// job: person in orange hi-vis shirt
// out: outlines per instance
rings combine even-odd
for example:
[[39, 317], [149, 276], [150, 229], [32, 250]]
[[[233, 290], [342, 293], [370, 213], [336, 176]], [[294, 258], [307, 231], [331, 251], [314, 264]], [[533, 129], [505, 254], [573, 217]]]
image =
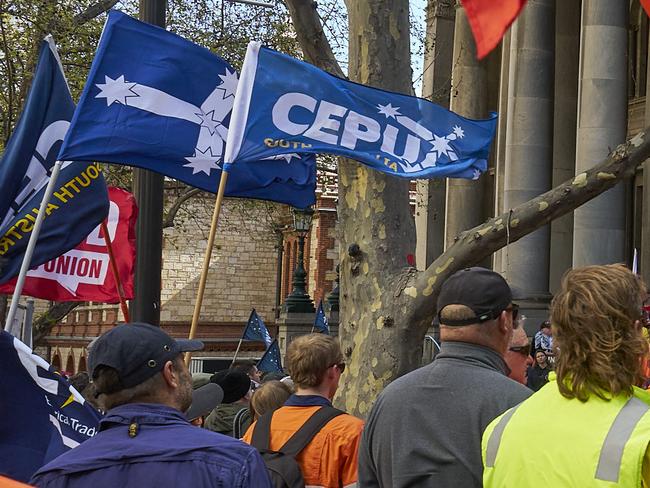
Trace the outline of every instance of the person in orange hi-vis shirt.
[[[282, 407], [272, 413], [269, 431], [269, 449], [277, 451], [321, 408], [331, 408], [331, 401], [338, 387], [340, 378], [345, 368], [345, 364], [338, 340], [327, 335], [318, 333], [298, 337], [292, 341], [288, 348], [285, 361], [289, 372], [296, 387], [296, 393], [289, 398]], [[329, 488], [356, 487], [358, 476], [358, 450], [364, 422], [350, 414], [340, 413], [329, 420], [295, 458], [300, 468], [306, 486]], [[255, 429], [260, 419], [248, 429], [242, 440], [253, 445]]]

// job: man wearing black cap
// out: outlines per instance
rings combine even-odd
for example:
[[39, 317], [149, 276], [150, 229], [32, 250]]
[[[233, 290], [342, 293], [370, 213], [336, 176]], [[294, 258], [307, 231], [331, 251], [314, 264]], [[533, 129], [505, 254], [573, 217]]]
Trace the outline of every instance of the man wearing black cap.
[[206, 417], [205, 428], [222, 434], [237, 438], [241, 438], [251, 423], [251, 417], [249, 407], [252, 383], [251, 379], [244, 371], [237, 369], [218, 371], [210, 379], [211, 383], [219, 385], [225, 393], [221, 403]]
[[367, 420], [359, 453], [359, 485], [363, 487], [482, 487], [481, 436], [488, 424], [503, 412], [527, 398], [532, 392], [524, 386], [508, 378], [508, 367], [503, 359], [516, 323], [517, 306], [512, 303], [512, 293], [507, 283], [498, 273], [482, 268], [470, 268], [456, 272], [442, 286], [437, 305], [442, 347], [434, 362], [394, 381], [379, 396]]
[[108, 412], [101, 421], [99, 434], [57, 458], [37, 472], [31, 482], [40, 487], [101, 487], [105, 486], [134, 487], [190, 486], [195, 487], [240, 486], [270, 487], [266, 469], [258, 453], [242, 442], [192, 426], [183, 414], [192, 404], [192, 379], [183, 362], [183, 353], [203, 349], [200, 341], [174, 340], [159, 328], [145, 323], [118, 325], [95, 341], [89, 353], [89, 369], [100, 405]]

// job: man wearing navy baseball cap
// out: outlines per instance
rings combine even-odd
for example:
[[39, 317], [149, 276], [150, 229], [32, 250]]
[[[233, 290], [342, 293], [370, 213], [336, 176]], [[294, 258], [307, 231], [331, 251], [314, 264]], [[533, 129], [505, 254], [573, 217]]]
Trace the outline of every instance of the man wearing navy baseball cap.
[[140, 488], [181, 485], [196, 487], [239, 486], [268, 487], [270, 483], [264, 463], [256, 451], [240, 441], [202, 429], [197, 429], [188, 422], [184, 413], [192, 404], [192, 379], [183, 361], [183, 353], [203, 349], [203, 343], [195, 340], [174, 340], [160, 328], [145, 323], [131, 323], [117, 326], [101, 336], [91, 345], [89, 355], [89, 370], [99, 404], [107, 411], [96, 436], [55, 459], [36, 473], [31, 482], [39, 487], [136, 486]]
[[518, 309], [512, 302], [512, 292], [504, 278], [495, 272], [484, 268], [475, 267], [457, 271], [443, 283], [437, 302], [442, 347], [435, 361], [394, 381], [379, 396], [367, 420], [359, 452], [359, 486], [366, 487], [390, 486], [394, 488], [442, 486], [482, 487], [481, 435], [490, 421], [525, 399], [533, 392], [507, 377], [509, 370], [504, 360], [514, 328]]

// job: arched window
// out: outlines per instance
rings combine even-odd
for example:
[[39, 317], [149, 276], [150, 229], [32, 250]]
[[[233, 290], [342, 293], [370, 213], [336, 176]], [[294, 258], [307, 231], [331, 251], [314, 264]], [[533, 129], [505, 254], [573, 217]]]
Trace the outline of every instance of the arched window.
[[74, 362], [74, 358], [71, 352], [68, 356], [66, 363], [65, 373], [69, 376], [74, 375], [75, 373]]
[[84, 356], [82, 356], [79, 361], [79, 365], [77, 370], [79, 373], [83, 372], [87, 372], [87, 364], [86, 357]]
[[51, 364], [56, 371], [61, 371], [61, 359], [59, 354], [58, 351], [52, 356]]

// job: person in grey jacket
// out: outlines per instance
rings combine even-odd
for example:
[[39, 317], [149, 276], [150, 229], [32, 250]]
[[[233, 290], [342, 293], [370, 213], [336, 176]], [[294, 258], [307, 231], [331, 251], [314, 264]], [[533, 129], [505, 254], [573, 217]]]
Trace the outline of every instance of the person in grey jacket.
[[517, 325], [516, 316], [519, 308], [512, 302], [512, 293], [507, 283], [498, 273], [482, 268], [469, 268], [457, 272], [443, 284], [437, 306], [442, 343], [441, 351], [433, 362], [394, 381], [380, 394], [369, 415], [363, 434], [359, 454], [359, 487], [409, 488], [418, 487], [482, 487], [481, 436], [488, 424], [503, 412], [529, 397], [532, 391], [507, 377], [509, 371], [503, 357], [508, 348], [513, 329]]

